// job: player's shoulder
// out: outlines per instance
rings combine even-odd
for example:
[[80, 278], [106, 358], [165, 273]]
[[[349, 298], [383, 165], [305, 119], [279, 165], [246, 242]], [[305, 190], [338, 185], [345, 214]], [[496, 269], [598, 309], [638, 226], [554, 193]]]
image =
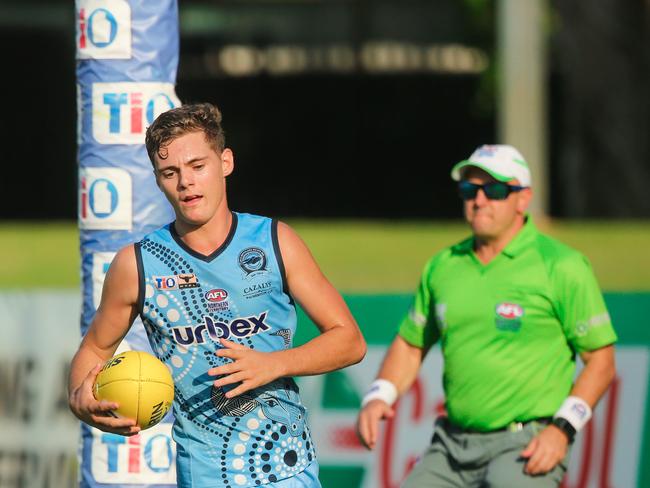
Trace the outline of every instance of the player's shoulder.
[[288, 224], [279, 220], [273, 219], [272, 231], [273, 249], [274, 254], [280, 266], [280, 271], [286, 284], [290, 276], [303, 273], [309, 270], [318, 270], [318, 265], [307, 244], [297, 232]]
[[299, 232], [291, 225], [285, 221], [274, 218], [271, 218], [272, 222], [277, 228], [278, 233], [289, 234], [296, 235], [294, 236], [299, 236]]
[[276, 241], [280, 222], [275, 218], [269, 216], [251, 213], [231, 211], [233, 218], [234, 227], [237, 229], [237, 236], [246, 236], [255, 239], [259, 236], [271, 232], [273, 241]]
[[137, 296], [139, 279], [138, 278], [138, 267], [136, 257], [135, 244], [129, 244], [120, 249], [116, 254], [111, 263], [105, 278], [103, 293], [103, 297], [107, 297], [109, 301], [116, 297], [127, 297], [127, 301], [134, 303]]
[[591, 266], [587, 258], [583, 253], [567, 244], [555, 238], [543, 233], [539, 233], [536, 237], [536, 248], [545, 266], [551, 275], [561, 273], [580, 274], [586, 272], [591, 272]]
[[238, 224], [253, 224], [251, 225], [273, 222], [279, 222], [274, 218], [269, 216], [258, 214], [243, 212], [231, 211], [233, 217], [237, 220]]
[[309, 253], [307, 245], [295, 229], [285, 222], [274, 219], [273, 221], [275, 238], [278, 244], [278, 250], [281, 251], [282, 256], [287, 257], [294, 253], [306, 252]]
[[137, 244], [137, 246], [140, 246], [147, 241], [165, 240], [169, 240], [173, 231], [173, 223], [169, 223], [164, 225], [147, 232]]
[[116, 254], [110, 266], [113, 271], [127, 272], [130, 271], [137, 271], [136, 250], [136, 244], [131, 243], [121, 248]]

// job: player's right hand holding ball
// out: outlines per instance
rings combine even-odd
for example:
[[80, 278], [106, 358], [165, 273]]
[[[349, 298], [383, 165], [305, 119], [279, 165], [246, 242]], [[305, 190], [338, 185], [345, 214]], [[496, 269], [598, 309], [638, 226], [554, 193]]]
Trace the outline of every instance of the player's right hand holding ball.
[[357, 433], [360, 440], [366, 448], [372, 450], [375, 446], [377, 441], [379, 429], [379, 424], [380, 420], [391, 419], [394, 415], [394, 409], [382, 400], [376, 399], [368, 402], [360, 411], [357, 421]]
[[105, 400], [99, 401], [94, 397], [93, 388], [96, 378], [100, 371], [103, 365], [99, 363], [89, 373], [79, 387], [70, 394], [69, 403], [71, 411], [82, 421], [89, 425], [97, 428], [103, 431], [126, 436], [131, 436], [136, 434], [140, 431], [140, 427], [136, 425], [136, 421], [132, 419], [116, 417], [113, 411], [118, 408], [118, 404], [114, 402], [109, 402]]

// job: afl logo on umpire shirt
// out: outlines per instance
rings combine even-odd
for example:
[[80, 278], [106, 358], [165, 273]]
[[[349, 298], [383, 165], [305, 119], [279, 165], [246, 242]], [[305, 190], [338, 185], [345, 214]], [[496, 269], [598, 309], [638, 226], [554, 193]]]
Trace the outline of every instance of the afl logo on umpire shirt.
[[267, 271], [267, 259], [263, 250], [256, 247], [249, 247], [240, 252], [238, 260], [240, 268], [246, 273], [245, 277], [250, 278]]
[[496, 305], [495, 321], [497, 329], [507, 331], [516, 332], [521, 328], [522, 322], [522, 318], [524, 314], [524, 309], [520, 305], [515, 303], [504, 302]]

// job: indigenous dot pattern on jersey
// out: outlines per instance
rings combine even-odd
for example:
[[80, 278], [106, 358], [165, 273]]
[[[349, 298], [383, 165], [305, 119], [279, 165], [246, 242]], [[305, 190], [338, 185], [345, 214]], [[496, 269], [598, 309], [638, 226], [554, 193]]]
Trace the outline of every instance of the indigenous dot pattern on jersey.
[[[290, 378], [283, 378], [228, 400], [224, 394], [237, 384], [218, 389], [212, 385], [217, 378], [207, 375], [207, 370], [232, 361], [214, 354], [221, 346], [215, 339], [222, 337], [250, 348], [266, 352], [289, 348], [295, 331], [295, 309], [291, 297], [285, 293], [282, 272], [273, 247], [271, 221], [238, 213], [230, 243], [215, 256], [203, 257], [193, 255], [181, 246], [166, 227], [148, 236], [139, 244], [143, 292], [141, 314], [153, 351], [170, 368], [175, 384], [174, 414], [183, 431], [176, 439], [180, 444], [187, 440], [192, 459], [189, 477], [194, 485], [229, 487], [262, 485], [284, 479], [303, 471], [314, 459], [314, 449], [306, 423], [306, 411], [300, 401], [297, 384]], [[243, 254], [249, 262], [254, 255], [255, 268], [252, 272], [248, 263], [241, 264]], [[177, 469], [185, 469], [180, 458]]]

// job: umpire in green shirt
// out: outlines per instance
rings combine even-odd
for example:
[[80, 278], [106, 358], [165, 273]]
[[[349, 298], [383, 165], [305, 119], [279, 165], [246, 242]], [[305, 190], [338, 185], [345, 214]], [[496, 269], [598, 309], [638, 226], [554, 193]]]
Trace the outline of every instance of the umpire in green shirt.
[[[437, 419], [432, 442], [402, 486], [410, 488], [437, 487], [558, 487], [566, 470], [568, 448], [577, 432], [590, 420], [592, 410], [615, 376], [614, 347], [616, 337], [601, 293], [587, 259], [577, 251], [539, 232], [526, 212], [532, 196], [530, 169], [517, 149], [504, 145], [485, 145], [451, 169], [473, 236], [434, 255], [424, 268], [415, 299], [387, 353], [377, 377], [363, 399], [357, 427], [361, 441], [371, 450], [378, 439], [379, 421], [393, 416], [392, 403], [413, 384], [428, 349], [440, 340], [444, 363], [443, 382], [446, 398], [447, 417]], [[576, 355], [580, 357], [585, 366], [574, 381]]]

